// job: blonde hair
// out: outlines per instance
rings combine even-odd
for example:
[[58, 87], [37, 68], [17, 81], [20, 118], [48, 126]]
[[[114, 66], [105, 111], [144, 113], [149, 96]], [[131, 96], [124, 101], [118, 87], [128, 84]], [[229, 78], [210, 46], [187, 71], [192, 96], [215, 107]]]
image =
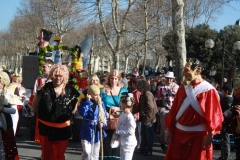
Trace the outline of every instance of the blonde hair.
[[106, 125], [107, 125], [107, 121], [105, 116], [102, 104], [102, 101], [99, 95], [97, 101], [99, 108], [99, 120], [100, 124], [101, 122], [105, 124]]
[[97, 80], [99, 85], [100, 81], [97, 75], [93, 75], [88, 81], [88, 85], [92, 85], [92, 80]]
[[106, 85], [111, 86], [110, 82], [110, 78], [114, 76], [116, 76], [117, 77], [119, 81], [117, 85], [117, 86], [121, 86], [121, 78], [122, 80], [121, 76], [121, 72], [117, 71], [119, 70], [114, 69], [113, 70], [112, 69], [108, 75], [107, 81]]
[[49, 73], [49, 75], [46, 81], [45, 80], [45, 84], [50, 78], [52, 80], [55, 76], [56, 75], [62, 75], [63, 77], [63, 84], [64, 84], [63, 88], [62, 95], [65, 94], [65, 87], [68, 82], [69, 77], [69, 73], [68, 68], [64, 65], [54, 65], [51, 69]]
[[62, 75], [63, 77], [63, 83], [66, 84], [68, 83], [69, 76], [69, 72], [67, 67], [64, 65], [54, 65], [51, 69], [49, 73], [49, 75], [47, 79], [54, 79], [52, 78], [56, 76], [54, 75]]
[[1, 83], [5, 85], [6, 86], [8, 86], [10, 83], [10, 78], [8, 74], [6, 72], [2, 71], [0, 73], [0, 79]]

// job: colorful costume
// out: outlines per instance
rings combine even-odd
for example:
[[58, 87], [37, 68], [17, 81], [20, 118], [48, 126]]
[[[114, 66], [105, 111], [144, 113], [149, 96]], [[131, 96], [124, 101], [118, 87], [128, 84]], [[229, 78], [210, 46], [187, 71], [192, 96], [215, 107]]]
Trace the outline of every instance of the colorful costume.
[[[13, 126], [13, 122], [17, 122], [18, 119], [12, 119], [11, 115], [13, 114], [17, 114], [17, 104], [21, 104], [21, 102], [17, 96], [15, 95], [13, 95], [12, 91], [8, 90], [6, 90], [6, 91], [3, 103], [5, 108], [4, 107], [3, 113], [5, 117], [6, 121], [6, 130], [1, 129], [2, 138], [4, 149], [5, 155], [5, 159], [8, 160], [18, 160], [19, 158], [15, 140]], [[3, 122], [2, 119], [1, 122]]]
[[[85, 100], [82, 100], [80, 105], [78, 109], [79, 114], [83, 117], [81, 125], [81, 140], [83, 148], [82, 159], [83, 160], [87, 160], [92, 158], [93, 160], [97, 160], [99, 159], [100, 141], [100, 130], [98, 126], [99, 120], [99, 108], [98, 103], [97, 105], [95, 101]], [[107, 115], [106, 110], [103, 103], [102, 102], [102, 106], [105, 113], [105, 114], [107, 120]], [[105, 138], [107, 136], [104, 130], [103, 131], [103, 138]], [[103, 129], [106, 129], [106, 125], [105, 126], [104, 124]]]
[[214, 134], [218, 133], [221, 129], [223, 119], [223, 115], [221, 110], [219, 98], [217, 93], [215, 89], [212, 85], [205, 81], [196, 84], [192, 83], [185, 86], [181, 85], [178, 91], [175, 99], [171, 109], [165, 119], [166, 123], [166, 129], [172, 133], [171, 141], [168, 148], [165, 160], [192, 160], [196, 159], [201, 160], [212, 160], [212, 146], [208, 149], [202, 149], [203, 141], [204, 137], [210, 132], [214, 131]]
[[67, 147], [68, 140], [71, 136], [71, 131], [70, 120], [72, 116], [72, 111], [74, 110], [79, 94], [74, 88], [68, 85], [65, 86], [65, 94], [57, 97], [54, 88], [53, 84], [54, 83], [50, 82], [45, 84], [45, 85], [41, 90], [37, 91], [38, 103], [39, 101], [38, 114], [39, 122], [38, 126], [40, 135], [40, 139], [42, 150], [42, 154], [43, 160], [49, 160], [53, 159], [64, 160], [65, 158], [64, 153]]
[[[120, 157], [120, 149], [118, 148], [111, 148], [111, 142], [112, 136], [114, 132], [113, 130], [106, 130], [107, 136], [104, 140], [103, 144], [104, 146], [104, 159], [108, 159], [109, 160], [113, 159], [113, 160], [121, 158]], [[128, 93], [128, 90], [125, 88], [121, 88], [120, 92], [119, 92], [118, 96], [114, 96], [108, 95], [105, 93], [101, 93], [102, 100], [104, 103], [107, 111], [109, 111], [110, 107], [115, 106], [115, 107], [119, 107], [120, 102], [120, 98], [123, 94], [124, 93]], [[115, 98], [116, 103], [118, 103], [119, 104], [115, 104], [113, 97], [114, 98]]]

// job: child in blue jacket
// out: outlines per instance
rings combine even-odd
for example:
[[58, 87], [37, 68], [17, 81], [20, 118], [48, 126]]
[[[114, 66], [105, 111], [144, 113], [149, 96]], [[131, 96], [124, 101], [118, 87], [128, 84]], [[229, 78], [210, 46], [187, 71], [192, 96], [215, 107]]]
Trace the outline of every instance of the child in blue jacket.
[[98, 86], [94, 85], [90, 85], [88, 88], [88, 94], [85, 100], [82, 100], [79, 107], [78, 106], [78, 111], [80, 115], [83, 118], [81, 126], [81, 132], [80, 134], [83, 152], [82, 155], [82, 160], [88, 160], [92, 158], [94, 160], [98, 160], [99, 158], [100, 144], [100, 127], [102, 127], [102, 134], [104, 139], [106, 136], [106, 134], [104, 130], [106, 129], [106, 125], [107, 115], [106, 110], [104, 104], [101, 100], [100, 95], [100, 90]]

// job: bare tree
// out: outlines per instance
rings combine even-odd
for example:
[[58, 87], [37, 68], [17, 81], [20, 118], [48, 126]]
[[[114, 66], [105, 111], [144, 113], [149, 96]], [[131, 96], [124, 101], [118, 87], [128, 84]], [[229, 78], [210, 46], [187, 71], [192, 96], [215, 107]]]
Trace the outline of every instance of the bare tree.
[[[104, 21], [101, 5], [104, 2], [100, 0], [97, 0], [98, 15], [105, 39], [106, 40], [109, 47], [110, 48], [114, 58], [114, 68], [119, 69], [119, 55], [122, 47], [122, 43], [124, 34], [126, 31], [126, 20], [128, 16], [130, 11], [133, 4], [133, 0], [128, 0], [128, 3], [127, 8], [124, 13], [124, 11], [119, 9], [120, 1], [121, 0], [112, 0], [111, 3], [111, 8], [112, 12], [111, 13], [113, 26], [114, 28], [113, 32], [115, 32], [116, 40], [115, 42], [111, 41], [110, 35], [108, 34], [107, 33], [106, 27]], [[123, 15], [123, 16], [120, 15], [124, 14]]]
[[45, 27], [53, 30], [55, 34], [62, 36], [66, 33], [68, 33], [74, 29], [78, 28], [82, 23], [81, 22], [83, 21], [82, 12], [83, 12], [80, 5], [80, 0], [27, 0], [29, 1], [24, 0], [20, 3], [22, 3], [22, 7], [18, 9], [18, 11], [21, 15], [29, 18], [29, 19], [38, 31], [37, 35], [41, 27], [42, 28]]
[[232, 0], [200, 0], [202, 1], [196, 0], [184, 0], [184, 16], [185, 24], [190, 26], [191, 28], [195, 26], [196, 24], [196, 22], [202, 21], [206, 24], [210, 23], [209, 22], [209, 21], [213, 21], [217, 18], [215, 16], [222, 13], [222, 7], [227, 4], [231, 1], [234, 1]]

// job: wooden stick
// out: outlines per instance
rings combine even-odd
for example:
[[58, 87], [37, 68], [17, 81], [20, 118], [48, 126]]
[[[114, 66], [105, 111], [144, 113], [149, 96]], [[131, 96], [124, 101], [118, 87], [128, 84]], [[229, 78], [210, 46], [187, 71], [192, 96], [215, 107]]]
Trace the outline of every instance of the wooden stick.
[[[103, 142], [102, 129], [102, 124], [100, 124], [100, 142], [101, 156], [101, 160], [103, 160], [103, 155], [104, 157], [103, 150]], [[101, 122], [100, 121], [100, 123], [101, 123]]]

